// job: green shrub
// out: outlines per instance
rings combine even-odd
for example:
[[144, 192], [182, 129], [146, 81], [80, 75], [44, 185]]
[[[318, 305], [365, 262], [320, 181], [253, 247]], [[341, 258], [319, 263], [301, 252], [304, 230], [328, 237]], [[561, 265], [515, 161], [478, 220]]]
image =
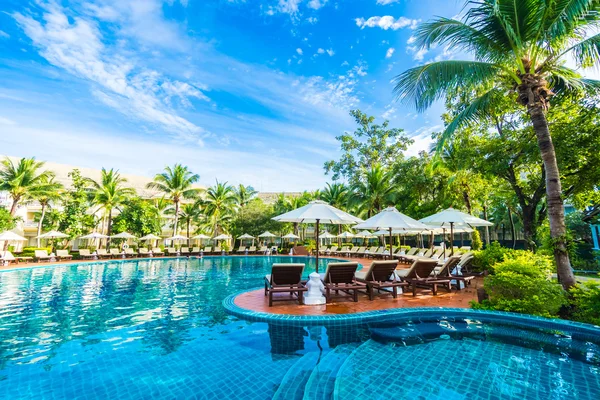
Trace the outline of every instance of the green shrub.
[[561, 307], [567, 303], [566, 296], [560, 285], [551, 280], [551, 274], [552, 266], [550, 258], [529, 253], [519, 255], [501, 262], [495, 265], [495, 274], [484, 278], [484, 288], [490, 299], [479, 303], [472, 303], [473, 308], [515, 312], [550, 317], [556, 317]]
[[577, 321], [598, 325], [600, 325], [600, 282], [586, 282], [573, 287], [570, 292], [571, 296], [571, 304], [573, 308], [572, 318]]
[[483, 245], [478, 229], [474, 229], [472, 233], [471, 234], [471, 249], [475, 251], [480, 250], [482, 249]]
[[505, 260], [505, 259], [510, 258], [515, 254], [515, 250], [504, 247], [499, 244], [499, 242], [495, 241], [490, 244], [486, 249], [474, 252], [473, 257], [473, 266], [475, 271], [483, 271], [487, 270], [493, 272], [494, 265]]
[[46, 250], [49, 255], [52, 251], [52, 247], [24, 247], [21, 253], [19, 253], [19, 256], [24, 257], [33, 257], [35, 253], [35, 250]]

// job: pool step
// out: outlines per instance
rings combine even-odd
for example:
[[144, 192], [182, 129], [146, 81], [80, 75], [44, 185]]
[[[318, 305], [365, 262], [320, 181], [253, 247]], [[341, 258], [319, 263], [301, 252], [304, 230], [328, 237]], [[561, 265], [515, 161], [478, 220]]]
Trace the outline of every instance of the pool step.
[[349, 344], [343, 344], [339, 345], [328, 353], [313, 370], [305, 387], [303, 400], [330, 400], [333, 394], [336, 376], [339, 369], [348, 357], [361, 343], [351, 343]]
[[272, 398], [274, 400], [303, 400], [304, 389], [308, 380], [313, 370], [318, 363], [320, 354], [317, 352], [309, 352], [301, 357], [292, 365], [283, 378], [276, 392]]

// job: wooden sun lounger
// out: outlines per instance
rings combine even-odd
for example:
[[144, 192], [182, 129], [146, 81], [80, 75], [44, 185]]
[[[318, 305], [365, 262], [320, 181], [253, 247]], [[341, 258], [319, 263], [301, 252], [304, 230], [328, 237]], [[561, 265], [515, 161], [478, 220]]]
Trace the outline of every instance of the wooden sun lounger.
[[191, 251], [190, 252], [191, 255], [199, 255], [200, 253], [200, 247], [193, 247]]
[[9, 251], [0, 251], [0, 265], [1, 265], [5, 263], [11, 264], [9, 263], [18, 264], [19, 260]]
[[34, 253], [34, 258], [38, 263], [42, 261], [50, 261], [51, 259], [46, 250], [35, 250]]
[[257, 252], [256, 246], [250, 246], [248, 250], [249, 255], [250, 254], [253, 254]]
[[424, 259], [422, 258], [415, 261], [409, 269], [396, 271], [396, 275], [404, 282], [408, 283], [412, 287], [413, 296], [416, 296], [416, 291], [417, 287], [424, 287], [431, 288], [433, 295], [437, 295], [437, 289], [439, 284], [445, 287], [450, 291], [450, 280], [446, 278], [439, 278], [432, 275], [438, 264], [438, 260]]
[[181, 247], [179, 253], [180, 251], [180, 255], [185, 256], [191, 255], [189, 247]]
[[103, 259], [111, 258], [111, 254], [110, 254], [105, 250], [107, 249], [99, 248], [96, 251], [98, 258]]
[[239, 247], [236, 252], [239, 253], [245, 253], [246, 251], [246, 246], [239, 246]]
[[116, 259], [117, 258], [122, 258], [123, 254], [119, 249], [115, 248], [110, 248], [109, 251], [109, 253], [111, 257]]
[[125, 256], [128, 258], [133, 258], [138, 257], [138, 253], [137, 253], [131, 248], [127, 248], [123, 251], [125, 251]]
[[173, 247], [168, 247], [170, 248], [166, 248], [167, 254], [167, 255], [172, 256], [178, 256], [178, 254], [177, 250]]
[[152, 249], [152, 254], [155, 256], [164, 256], [165, 253], [159, 248], [157, 247], [153, 248]]
[[150, 255], [150, 251], [146, 248], [139, 248], [138, 253], [139, 256], [142, 257], [149, 257]]
[[95, 255], [90, 253], [89, 249], [79, 249], [79, 257], [82, 259], [93, 259], [97, 256]]
[[333, 290], [337, 296], [341, 292], [353, 298], [354, 303], [358, 301], [358, 291], [365, 288], [365, 284], [358, 282], [355, 276], [356, 271], [358, 268], [358, 263], [354, 262], [342, 262], [338, 263], [329, 263], [325, 273], [320, 275], [326, 290], [325, 296], [328, 302], [331, 301], [332, 297], [331, 293]]
[[367, 290], [370, 300], [373, 300], [374, 294], [374, 290], [382, 291], [383, 289], [392, 288], [392, 294], [395, 299], [397, 296], [397, 287], [408, 286], [408, 283], [398, 279], [394, 272], [399, 262], [395, 260], [387, 260], [385, 261], [373, 261], [370, 267], [365, 271], [361, 270], [356, 272], [355, 275], [357, 281], [367, 285]]
[[68, 250], [56, 250], [56, 255], [59, 260], [72, 260], [73, 256], [70, 254], [69, 254]]
[[308, 290], [302, 282], [302, 275], [305, 265], [301, 263], [295, 264], [289, 263], [291, 264], [272, 264], [271, 274], [265, 275], [265, 296], [268, 296], [269, 300], [269, 306], [272, 306], [274, 301], [273, 294], [278, 293], [289, 293], [292, 298], [295, 293], [297, 297], [299, 304], [303, 304], [303, 293]]

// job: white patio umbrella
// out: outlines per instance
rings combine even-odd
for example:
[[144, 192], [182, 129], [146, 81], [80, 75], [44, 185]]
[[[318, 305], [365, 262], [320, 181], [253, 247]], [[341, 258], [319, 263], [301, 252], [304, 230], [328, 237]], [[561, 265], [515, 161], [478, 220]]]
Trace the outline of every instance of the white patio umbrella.
[[[458, 225], [462, 227], [491, 226], [493, 226], [493, 223], [479, 218], [452, 208], [447, 209], [422, 219], [420, 221], [429, 225], [440, 226], [438, 227], [450, 226], [451, 242], [453, 241], [454, 230], [454, 226]], [[453, 254], [454, 247], [451, 243], [451, 254]], [[444, 252], [445, 254], [445, 247]]]
[[11, 231], [5, 231], [0, 234], [0, 241], [8, 241], [6, 242], [15, 241], [27, 241], [27, 239]]
[[247, 239], [251, 239], [253, 244], [254, 244], [254, 241], [255, 237], [248, 234], [244, 234], [238, 237], [238, 238], [240, 241], [240, 247], [241, 245], [243, 240]]
[[58, 231], [55, 231], [53, 230], [38, 236], [36, 237], [42, 239], [42, 238], [46, 239], [65, 238], [69, 237], [69, 235], [63, 233]]
[[105, 239], [109, 237], [109, 236], [103, 234], [98, 232], [92, 232], [92, 233], [80, 237], [79, 239], [96, 240], [97, 240], [97, 247], [99, 247], [101, 238], [102, 239]]
[[222, 240], [227, 240], [231, 239], [231, 236], [225, 234], [221, 234], [213, 238], [213, 240], [217, 241]]
[[356, 235], [350, 232], [346, 231], [336, 237], [346, 239], [351, 239], [355, 237]]
[[123, 232], [118, 234], [110, 236], [111, 238], [124, 239], [136, 239], [137, 237], [127, 232]]
[[149, 234], [139, 238], [140, 242], [141, 241], [159, 240], [162, 239], [161, 237], [154, 234]]
[[292, 233], [290, 233], [282, 237], [285, 239], [297, 239], [301, 238], [299, 236]]
[[273, 218], [275, 220], [280, 222], [311, 223], [315, 223], [316, 241], [316, 271], [318, 274], [319, 226], [320, 223], [340, 225], [338, 224], [348, 225], [352, 225], [363, 221], [362, 220], [319, 200], [315, 200], [304, 206]]
[[264, 238], [262, 239], [270, 238], [274, 238], [278, 236], [268, 231], [266, 231], [261, 234], [257, 236], [260, 238]]
[[211, 239], [211, 237], [204, 234], [199, 234], [197, 235], [192, 237], [191, 239], [203, 240], [210, 239]]
[[178, 241], [187, 240], [189, 239], [185, 236], [181, 235], [175, 235], [173, 236], [168, 238], [165, 240]]
[[394, 207], [389, 207], [362, 223], [355, 226], [356, 229], [365, 229], [386, 230], [389, 232], [390, 252], [391, 255], [391, 248], [393, 231], [406, 231], [425, 230], [429, 228], [426, 225], [406, 215], [401, 213]]

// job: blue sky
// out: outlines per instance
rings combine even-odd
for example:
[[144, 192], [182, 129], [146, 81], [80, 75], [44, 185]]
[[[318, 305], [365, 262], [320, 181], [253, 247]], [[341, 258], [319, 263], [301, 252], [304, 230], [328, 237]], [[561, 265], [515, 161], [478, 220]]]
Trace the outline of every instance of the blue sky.
[[201, 175], [201, 183], [209, 185], [218, 180], [248, 184], [261, 191], [295, 191], [319, 189], [329, 179], [323, 174], [322, 162], [340, 156], [335, 136], [356, 127], [347, 112], [355, 107], [403, 129], [416, 140], [410, 155], [428, 147], [431, 132], [441, 128], [440, 104], [421, 115], [393, 100], [391, 79], [409, 67], [432, 60], [453, 58], [451, 49], [437, 48], [425, 53], [411, 46], [411, 35], [416, 24], [437, 15], [452, 17], [460, 12], [463, 1], [417, 0], [104, 0], [43, 1], [3, 0], [0, 5], [0, 153], [95, 168], [116, 167], [123, 172], [151, 176], [168, 164], [182, 162]]

